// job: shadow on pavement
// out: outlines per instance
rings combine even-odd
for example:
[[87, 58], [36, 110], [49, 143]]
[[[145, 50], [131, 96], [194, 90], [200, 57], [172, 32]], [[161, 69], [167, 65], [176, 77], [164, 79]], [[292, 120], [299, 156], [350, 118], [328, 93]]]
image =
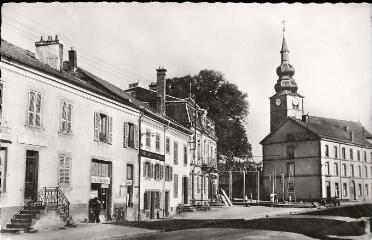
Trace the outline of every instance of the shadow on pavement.
[[155, 229], [165, 231], [173, 231], [189, 229], [206, 228], [221, 228], [244, 229], [251, 229], [277, 231], [290, 232], [302, 234], [311, 237], [321, 239], [341, 239], [345, 240], [345, 238], [326, 237], [329, 235], [346, 236], [359, 236], [364, 234], [364, 229], [359, 222], [346, 222], [338, 220], [314, 218], [284, 218], [270, 218], [249, 220], [239, 219], [233, 219], [204, 220], [196, 219], [195, 220], [189, 219], [177, 219], [161, 221], [143, 222], [132, 222], [124, 223], [124, 225], [150, 229]]
[[[365, 234], [364, 225], [359, 221], [351, 222], [343, 221], [338, 219], [320, 218], [315, 217], [318, 215], [352, 217], [350, 218], [372, 217], [372, 204], [362, 204], [358, 205], [346, 206], [336, 208], [322, 209], [306, 213], [301, 213], [301, 215], [315, 215], [314, 218], [304, 217], [299, 216], [295, 217], [286, 217], [286, 216], [271, 218], [265, 218], [248, 220], [240, 219], [168, 219], [159, 221], [126, 222], [120, 224], [123, 225], [165, 231], [172, 231], [202, 228], [220, 228], [243, 229], [251, 229], [289, 232], [301, 234], [314, 238], [330, 240], [341, 239], [346, 240], [345, 236], [360, 236]], [[339, 238], [329, 236], [339, 236]]]

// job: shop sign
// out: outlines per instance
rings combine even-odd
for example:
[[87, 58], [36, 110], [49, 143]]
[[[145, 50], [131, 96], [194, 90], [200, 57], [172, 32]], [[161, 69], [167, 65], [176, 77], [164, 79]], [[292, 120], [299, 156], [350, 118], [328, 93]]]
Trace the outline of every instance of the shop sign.
[[110, 177], [103, 177], [95, 176], [91, 176], [91, 183], [97, 183], [106, 184], [110, 184]]
[[143, 156], [148, 158], [157, 159], [155, 160], [165, 161], [165, 155], [163, 155], [151, 152], [145, 150], [141, 150], [141, 156]]

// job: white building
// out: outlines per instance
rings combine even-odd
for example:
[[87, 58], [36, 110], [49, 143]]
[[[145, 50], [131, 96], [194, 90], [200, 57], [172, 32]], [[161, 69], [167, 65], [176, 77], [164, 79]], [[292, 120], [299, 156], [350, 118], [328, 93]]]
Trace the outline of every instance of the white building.
[[[63, 62], [63, 45], [57, 37], [36, 42], [36, 54], [2, 40], [1, 47], [1, 120], [0, 137], [1, 141], [0, 160], [0, 204], [1, 226], [5, 226], [25, 203], [39, 199], [65, 196], [64, 204], [69, 203], [69, 215], [78, 220], [89, 219], [88, 201], [96, 195], [104, 205], [100, 215], [102, 220], [110, 219], [117, 209], [122, 208], [127, 219], [134, 220], [141, 218], [173, 215], [178, 203], [183, 201], [182, 178], [189, 175], [189, 142], [191, 131], [163, 114], [132, 97], [117, 87], [79, 67], [75, 50], [69, 50], [69, 62]], [[170, 150], [169, 155], [167, 149], [167, 139], [169, 139]], [[147, 144], [149, 131], [150, 148]], [[178, 164], [174, 162], [177, 154]]]

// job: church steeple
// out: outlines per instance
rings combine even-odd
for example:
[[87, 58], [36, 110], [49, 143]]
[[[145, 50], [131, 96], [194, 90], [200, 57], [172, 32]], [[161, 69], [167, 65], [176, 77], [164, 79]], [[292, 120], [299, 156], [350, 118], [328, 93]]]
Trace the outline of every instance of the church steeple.
[[[275, 85], [275, 89], [276, 93], [270, 98], [270, 131], [274, 131], [279, 125], [289, 117], [293, 117], [301, 119], [303, 112], [303, 96], [297, 93], [297, 84], [293, 78], [294, 73], [295, 75], [295, 70], [289, 62], [289, 50], [286, 39], [285, 34], [285, 27], [283, 26], [283, 35], [281, 51], [280, 50], [281, 57], [281, 61], [280, 65], [276, 70], [278, 77], [279, 77]], [[283, 25], [285, 21], [282, 21]]]
[[283, 34], [282, 47], [280, 52], [281, 54], [281, 63], [279, 67], [278, 67], [276, 71], [279, 78], [274, 88], [277, 93], [285, 91], [288, 91], [293, 93], [297, 93], [297, 89], [298, 89], [297, 85], [294, 79], [292, 78], [295, 73], [295, 71], [294, 67], [290, 64], [289, 63], [289, 52], [286, 39], [285, 36], [285, 27], [283, 27]]

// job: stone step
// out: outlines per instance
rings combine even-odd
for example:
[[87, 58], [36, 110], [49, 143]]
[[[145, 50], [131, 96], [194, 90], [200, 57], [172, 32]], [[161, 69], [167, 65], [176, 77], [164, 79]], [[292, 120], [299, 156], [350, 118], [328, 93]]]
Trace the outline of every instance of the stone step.
[[19, 213], [22, 214], [36, 214], [40, 213], [40, 210], [32, 210], [24, 209]]
[[17, 219], [31, 219], [36, 218], [36, 214], [24, 214], [20, 213], [22, 214], [18, 214], [14, 217]]
[[14, 228], [29, 229], [31, 224], [32, 223], [8, 223], [7, 225], [6, 223], [6, 228], [10, 228], [8, 229]]
[[45, 208], [45, 206], [27, 206], [27, 208], [26, 206], [24, 210], [44, 210]]
[[11, 222], [12, 223], [25, 223], [29, 224], [27, 223], [31, 224], [32, 220], [31, 218], [23, 218], [25, 219], [19, 218], [14, 218], [16, 219], [12, 219]]
[[3, 233], [12, 233], [16, 234], [17, 233], [24, 232], [24, 229], [22, 228], [2, 228], [0, 232]]

